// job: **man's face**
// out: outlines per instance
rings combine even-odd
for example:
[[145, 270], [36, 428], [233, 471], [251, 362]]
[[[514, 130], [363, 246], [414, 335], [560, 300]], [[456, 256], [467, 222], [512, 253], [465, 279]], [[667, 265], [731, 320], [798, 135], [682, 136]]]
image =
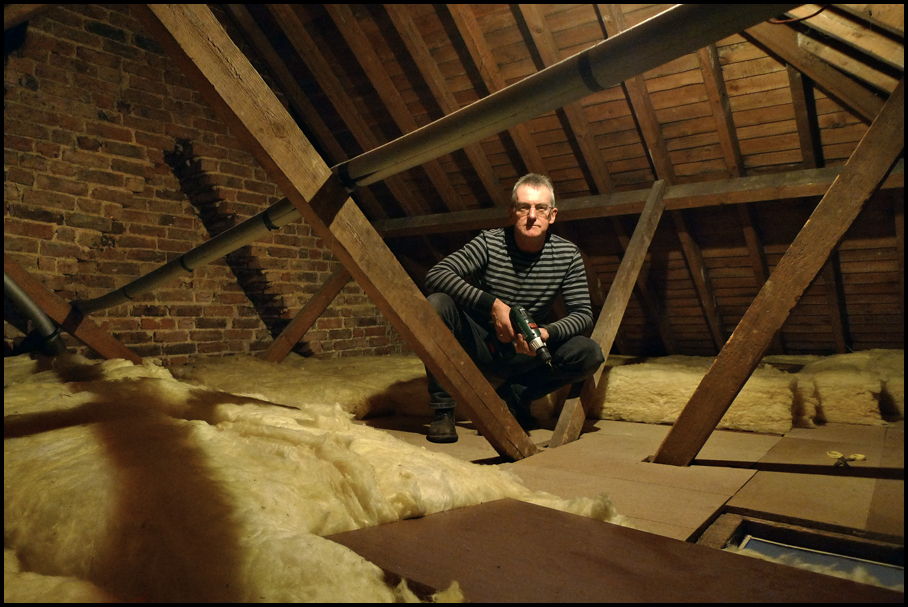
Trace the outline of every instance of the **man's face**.
[[[551, 192], [545, 187], [536, 188], [528, 185], [523, 185], [517, 188], [516, 202], [509, 207], [509, 215], [511, 222], [515, 224], [515, 229], [518, 240], [535, 240], [544, 236], [549, 226], [554, 223], [558, 208], [551, 208]], [[538, 211], [541, 206], [549, 209], [547, 213]], [[526, 210], [527, 205], [529, 210], [518, 211], [522, 206]]]

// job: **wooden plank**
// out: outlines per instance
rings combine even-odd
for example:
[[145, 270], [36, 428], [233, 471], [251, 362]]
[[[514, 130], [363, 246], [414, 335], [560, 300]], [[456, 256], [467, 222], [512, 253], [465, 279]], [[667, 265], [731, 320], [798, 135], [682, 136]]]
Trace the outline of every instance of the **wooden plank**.
[[351, 275], [342, 265], [330, 276], [326, 282], [309, 300], [306, 304], [294, 318], [275, 339], [262, 354], [263, 360], [278, 363], [284, 360], [291, 350], [311, 327], [350, 279]]
[[[903, 602], [904, 593], [876, 587], [694, 544], [510, 499], [504, 499], [418, 518], [326, 536], [330, 540], [343, 545], [385, 570], [429, 588], [446, 589], [456, 580], [470, 603], [680, 602], [703, 603], [776, 602]], [[444, 538], [444, 549], [438, 548], [439, 538]]]
[[822, 268], [835, 246], [851, 225], [869, 198], [877, 189], [904, 147], [904, 83], [903, 79], [846, 164], [838, 178], [820, 202], [761, 290], [692, 396], [657, 452], [654, 461], [658, 463], [685, 466], [694, 459], [756, 367], [775, 333], [785, 321], [801, 296]]
[[8, 255], [4, 252], [4, 270], [47, 315], [74, 337], [106, 358], [122, 358], [141, 365], [141, 358], [127, 348], [106, 331], [100, 328], [93, 320], [84, 316], [33, 277]]
[[516, 460], [538, 452], [535, 446], [423, 296], [361, 212], [260, 76], [233, 42], [205, 4], [176, 5], [138, 5], [133, 8], [146, 27], [179, 66], [287, 196], [315, 232], [334, 253], [387, 318], [470, 417], [479, 430], [499, 453]]
[[[630, 243], [613, 282], [591, 337], [600, 345], [607, 359], [647, 252], [664, 209], [665, 182], [660, 180], [652, 188], [645, 208], [639, 219]], [[556, 447], [573, 441], [578, 437], [587, 411], [604, 402], [605, 382], [601, 381], [604, 365], [590, 378], [585, 381], [580, 398], [567, 400], [563, 408], [549, 447]]]

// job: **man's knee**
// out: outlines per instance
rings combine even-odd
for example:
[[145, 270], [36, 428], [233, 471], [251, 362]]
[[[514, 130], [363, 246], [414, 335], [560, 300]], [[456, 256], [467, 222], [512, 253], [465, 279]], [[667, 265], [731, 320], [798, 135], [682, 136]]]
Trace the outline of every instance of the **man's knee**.
[[459, 326], [459, 312], [456, 304], [449, 295], [442, 293], [433, 293], [426, 298], [431, 305], [448, 328], [453, 330]]
[[558, 350], [561, 360], [557, 362], [561, 365], [577, 372], [594, 372], [606, 361], [601, 347], [593, 340], [584, 336], [574, 336]]
[[448, 295], [444, 293], [432, 293], [427, 298], [428, 301], [433, 307], [439, 315], [444, 315], [442, 314], [455, 306], [452, 298]]

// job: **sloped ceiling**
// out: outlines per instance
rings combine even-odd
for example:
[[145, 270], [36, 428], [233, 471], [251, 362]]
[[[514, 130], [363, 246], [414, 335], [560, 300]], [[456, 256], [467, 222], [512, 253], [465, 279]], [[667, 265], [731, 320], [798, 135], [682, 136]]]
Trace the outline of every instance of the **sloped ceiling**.
[[[516, 178], [529, 171], [549, 174], [564, 208], [577, 201], [604, 207], [619, 193], [648, 190], [658, 178], [676, 186], [777, 174], [770, 191], [739, 199], [697, 194], [663, 217], [614, 347], [624, 354], [716, 354], [812, 210], [823, 190], [809, 197], [784, 186], [819, 170], [843, 165], [904, 73], [904, 8], [900, 5], [805, 5], [788, 14], [680, 58], [638, 77], [359, 191], [353, 197], [379, 229], [405, 217], [430, 216], [427, 228], [399, 231], [387, 241], [418, 284], [434, 262], [465, 243], [479, 228], [497, 225], [480, 212], [506, 205]], [[298, 123], [332, 166], [410, 132], [662, 12], [671, 5], [228, 5], [230, 18], [247, 42], [252, 60], [284, 94]], [[829, 353], [880, 347], [904, 347], [903, 170], [898, 165], [885, 188], [872, 200], [774, 341], [774, 353]], [[601, 306], [636, 222], [635, 213], [617, 208], [583, 221], [561, 221], [557, 229], [586, 252], [595, 305]]]

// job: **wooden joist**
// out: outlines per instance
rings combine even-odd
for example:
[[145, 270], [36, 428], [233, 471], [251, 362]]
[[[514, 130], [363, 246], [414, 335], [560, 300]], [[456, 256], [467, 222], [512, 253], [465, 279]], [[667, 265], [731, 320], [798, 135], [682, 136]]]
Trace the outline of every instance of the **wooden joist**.
[[106, 358], [122, 358], [141, 365], [141, 358], [127, 348], [93, 321], [80, 313], [54, 293], [45, 287], [5, 253], [4, 258], [4, 270], [35, 303], [53, 320], [74, 337]]
[[386, 317], [411, 346], [499, 453], [516, 460], [538, 451], [489, 384], [451, 334], [344, 189], [249, 62], [205, 5], [184, 5], [139, 5], [134, 8], [148, 30], [160, 43], [287, 196], [316, 233], [334, 253]]
[[655, 463], [685, 466], [691, 463], [757, 366], [777, 330], [781, 327], [805, 290], [821, 270], [835, 247], [870, 197], [878, 188], [904, 147], [904, 78], [871, 126], [834, 183], [820, 202], [749, 308], [666, 437], [655, 456]]
[[[606, 357], [610, 351], [644, 260], [664, 209], [665, 182], [658, 181], [650, 191], [646, 206], [639, 219], [627, 251], [623, 259], [592, 334], [592, 339], [598, 343]], [[602, 381], [604, 364], [593, 376], [585, 381], [580, 397], [569, 399], [564, 405], [549, 446], [554, 447], [576, 440], [581, 431], [585, 413], [604, 401], [606, 381]]]

